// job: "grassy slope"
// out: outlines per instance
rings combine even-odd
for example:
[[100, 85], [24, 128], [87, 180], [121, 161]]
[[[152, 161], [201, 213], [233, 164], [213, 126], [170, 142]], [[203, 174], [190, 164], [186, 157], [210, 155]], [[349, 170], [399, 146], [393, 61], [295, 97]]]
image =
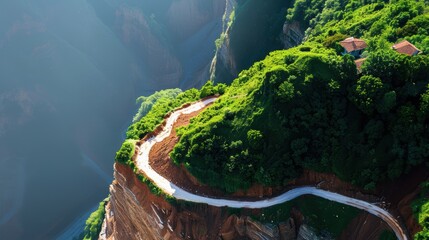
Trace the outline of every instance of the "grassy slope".
[[101, 230], [102, 225], [105, 215], [105, 206], [108, 201], [108, 198], [107, 198], [101, 202], [100, 203], [98, 209], [93, 212], [86, 221], [86, 223], [83, 234], [82, 239], [87, 240], [93, 240], [98, 239], [99, 234]]

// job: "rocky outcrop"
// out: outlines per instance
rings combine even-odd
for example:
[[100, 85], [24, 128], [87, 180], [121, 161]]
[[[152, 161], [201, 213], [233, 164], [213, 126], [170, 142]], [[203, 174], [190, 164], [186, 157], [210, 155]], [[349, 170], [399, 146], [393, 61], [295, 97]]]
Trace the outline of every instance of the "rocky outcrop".
[[[239, 72], [249, 67], [255, 62], [263, 59], [271, 51], [290, 48], [299, 45], [304, 39], [304, 32], [301, 28], [299, 22], [288, 23], [284, 22], [284, 18], [287, 7], [287, 4], [279, 4], [274, 8], [268, 8], [260, 1], [249, 1], [245, 4], [236, 0], [226, 0], [225, 12], [223, 18], [223, 31], [217, 41], [216, 55], [213, 59], [210, 70], [210, 78], [216, 82], [224, 82], [228, 83], [238, 76]], [[261, 13], [260, 9], [264, 9], [266, 12]], [[246, 52], [251, 50], [252, 54]], [[272, 17], [268, 19], [267, 15]], [[244, 59], [243, 55], [247, 56]]]
[[238, 76], [238, 71], [236, 67], [235, 59], [232, 53], [230, 45], [230, 38], [231, 24], [228, 23], [233, 20], [229, 18], [235, 9], [237, 2], [236, 0], [226, 0], [225, 13], [224, 11], [222, 28], [223, 28], [221, 35], [218, 40], [220, 45], [217, 46], [216, 53], [212, 61], [210, 69], [210, 79], [216, 80], [216, 78], [232, 78]]
[[156, 196], [150, 192], [149, 188], [139, 180], [129, 167], [121, 164], [114, 164], [114, 175], [115, 179], [110, 186], [110, 200], [106, 207], [106, 217], [99, 239], [142, 239], [146, 240], [157, 239], [259, 239], [277, 239], [292, 240], [296, 239], [298, 226], [292, 217], [279, 224], [263, 224], [247, 216], [238, 217], [234, 214], [230, 214], [228, 209], [199, 204], [180, 202], [172, 204], [161, 197]]
[[283, 26], [283, 30], [281, 35], [280, 37], [284, 45], [285, 50], [286, 49], [294, 47], [302, 43], [304, 39], [304, 33], [301, 28], [299, 22], [295, 21], [291, 23], [285, 22]]

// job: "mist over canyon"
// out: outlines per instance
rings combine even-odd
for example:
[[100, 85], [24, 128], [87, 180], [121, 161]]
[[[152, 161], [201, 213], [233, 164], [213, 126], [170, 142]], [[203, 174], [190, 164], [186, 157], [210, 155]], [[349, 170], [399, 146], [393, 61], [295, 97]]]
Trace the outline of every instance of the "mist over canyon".
[[209, 69], [215, 50], [214, 42], [222, 30], [222, 18], [225, 8], [225, 1], [180, 0], [146, 1], [127, 0], [123, 1], [102, 0], [52, 1], [7, 0], [0, 3], [0, 227], [1, 239], [51, 239], [57, 236], [75, 219], [91, 209], [108, 194], [108, 185], [112, 179], [112, 164], [115, 151], [119, 148], [125, 130], [135, 109], [135, 100], [138, 96], [151, 94], [156, 90], [179, 87], [183, 89], [202, 86], [209, 76]]

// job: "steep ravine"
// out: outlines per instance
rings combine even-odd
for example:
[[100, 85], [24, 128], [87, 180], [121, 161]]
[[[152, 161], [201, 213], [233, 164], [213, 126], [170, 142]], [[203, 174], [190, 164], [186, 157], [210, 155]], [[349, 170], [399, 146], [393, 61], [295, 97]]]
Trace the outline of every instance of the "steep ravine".
[[[209, 68], [215, 48], [214, 42], [221, 32], [222, 15], [225, 9], [225, 1], [212, 0], [208, 1], [190, 0], [165, 1], [161, 3], [148, 1], [118, 1], [93, 0], [89, 1], [93, 6], [101, 22], [115, 33], [117, 37], [128, 49], [130, 53], [140, 60], [140, 64], [132, 67], [137, 69], [142, 68], [147, 72], [151, 84], [144, 86], [152, 91], [179, 87], [183, 89], [202, 86], [209, 78]], [[134, 74], [139, 74], [136, 70]]]

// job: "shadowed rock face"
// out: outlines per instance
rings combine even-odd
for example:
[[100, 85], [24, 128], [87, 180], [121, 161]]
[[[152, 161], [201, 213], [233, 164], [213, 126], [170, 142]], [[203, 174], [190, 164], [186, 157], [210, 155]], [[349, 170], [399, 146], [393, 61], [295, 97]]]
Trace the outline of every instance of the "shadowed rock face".
[[[230, 83], [243, 70], [248, 68], [255, 62], [263, 59], [269, 52], [285, 48], [284, 38], [289, 36], [283, 36], [283, 27], [285, 20], [286, 10], [291, 2], [279, 0], [268, 0], [264, 1], [252, 0], [243, 1], [231, 0], [226, 0], [223, 30], [222, 36], [218, 42], [218, 48], [214, 59], [211, 66], [211, 78], [218, 82]], [[285, 33], [289, 35], [289, 31]]]
[[228, 209], [209, 206], [201, 204], [181, 203], [172, 205], [163, 199], [152, 194], [146, 185], [141, 183], [129, 167], [115, 163], [115, 169], [114, 173], [115, 179], [110, 187], [110, 192], [111, 196], [110, 201], [106, 208], [106, 221], [102, 232], [106, 232], [99, 239], [143, 239], [147, 240], [156, 239], [223, 239], [227, 240], [238, 239], [280, 239], [291, 240], [296, 239], [297, 235], [295, 221], [291, 218], [285, 222], [277, 225], [271, 224], [263, 224], [246, 216], [237, 217], [228, 213]]
[[2, 239], [54, 239], [73, 221], [89, 210], [108, 194], [106, 186], [111, 182], [113, 156], [121, 144], [123, 133], [135, 109], [135, 99], [142, 95], [149, 95], [155, 90], [176, 87], [187, 88], [200, 85], [208, 79], [208, 66], [213, 56], [215, 40], [220, 33], [224, 1], [170, 0], [80, 0], [76, 1], [58, 0], [8, 0], [0, 2], [0, 161], [0, 234]]
[[103, 0], [93, 0], [91, 1], [99, 10], [99, 17], [105, 24], [114, 31], [124, 44], [130, 48], [141, 61], [144, 68], [158, 89], [178, 87], [185, 88], [202, 85], [209, 78], [209, 67], [215, 48], [214, 42], [221, 32], [221, 24], [225, 6], [225, 1], [212, 0], [208, 1], [191, 0], [165, 1], [137, 1], [129, 0], [126, 4], [120, 1], [107, 2]]

